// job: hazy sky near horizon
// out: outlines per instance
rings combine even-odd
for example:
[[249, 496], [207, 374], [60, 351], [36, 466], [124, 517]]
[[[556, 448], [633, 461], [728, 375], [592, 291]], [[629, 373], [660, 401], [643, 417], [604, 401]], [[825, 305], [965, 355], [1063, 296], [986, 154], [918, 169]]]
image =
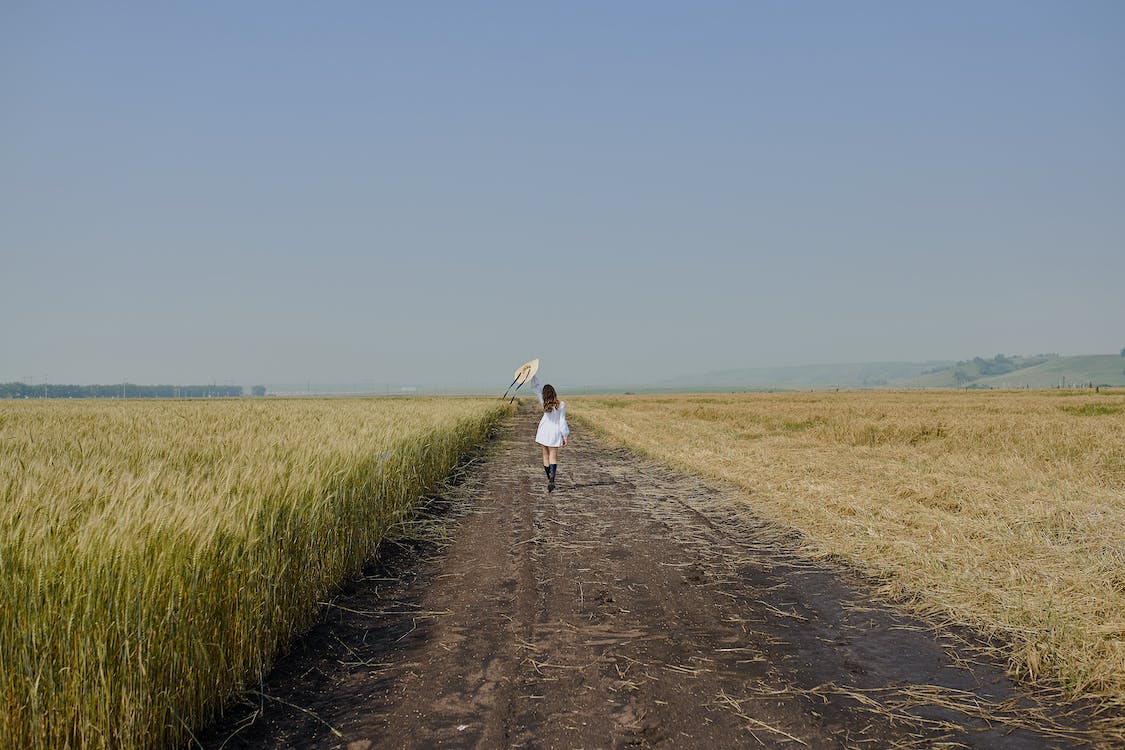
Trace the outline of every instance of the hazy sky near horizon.
[[1119, 2], [787, 3], [782, 2], [622, 3], [182, 3], [34, 3], [18, 0], [0, 5], [0, 381], [47, 377], [52, 382], [410, 382], [451, 387], [506, 382], [512, 369], [535, 355], [557, 383], [651, 382], [691, 372], [770, 365], [879, 360], [957, 359], [999, 353], [1109, 353], [1125, 347], [1125, 5]]

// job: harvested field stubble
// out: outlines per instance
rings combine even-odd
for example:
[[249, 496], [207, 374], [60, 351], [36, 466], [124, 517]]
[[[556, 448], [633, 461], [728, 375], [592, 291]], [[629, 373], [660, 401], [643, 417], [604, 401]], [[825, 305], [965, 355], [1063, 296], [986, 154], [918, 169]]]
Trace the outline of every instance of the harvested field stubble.
[[444, 477], [463, 455], [482, 440], [508, 410], [493, 401], [459, 399], [13, 403], [0, 404], [0, 747], [58, 748], [83, 747], [141, 748], [174, 746], [213, 716], [223, 701], [266, 671], [276, 651], [315, 617], [319, 600], [366, 560], [390, 528], [409, 519], [418, 496]]
[[575, 416], [612, 439], [675, 468], [737, 485], [755, 510], [802, 533], [812, 554], [843, 556], [882, 578], [887, 594], [937, 618], [969, 625], [994, 637], [1009, 656], [1012, 670], [1023, 678], [1063, 690], [1068, 697], [1091, 699], [1098, 707], [1107, 739], [1125, 742], [1125, 413], [1125, 393], [1053, 392], [874, 392], [572, 398]]

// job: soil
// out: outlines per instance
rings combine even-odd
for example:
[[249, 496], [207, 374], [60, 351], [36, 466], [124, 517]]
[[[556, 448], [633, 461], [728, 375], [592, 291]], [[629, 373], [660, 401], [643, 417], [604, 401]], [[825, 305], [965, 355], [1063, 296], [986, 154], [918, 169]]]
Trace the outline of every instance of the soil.
[[263, 681], [196, 742], [206, 748], [537, 748], [918, 747], [1053, 748], [1089, 747], [1073, 719], [1021, 692], [970, 635], [940, 631], [877, 600], [873, 584], [845, 566], [811, 561], [799, 555], [799, 540], [756, 517], [744, 499], [663, 469], [576, 428], [571, 446], [560, 451], [559, 488], [549, 494], [533, 437], [537, 414], [521, 410], [486, 460], [470, 467], [461, 484], [435, 504], [449, 509], [430, 520], [428, 539], [385, 544], [378, 561], [325, 605], [322, 621], [301, 638]]

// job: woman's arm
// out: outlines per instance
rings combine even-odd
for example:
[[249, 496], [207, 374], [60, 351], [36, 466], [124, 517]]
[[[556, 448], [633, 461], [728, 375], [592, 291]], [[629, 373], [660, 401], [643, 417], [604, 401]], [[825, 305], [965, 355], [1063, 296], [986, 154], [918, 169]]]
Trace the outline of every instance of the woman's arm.
[[563, 445], [567, 445], [570, 430], [566, 419], [565, 410], [566, 407], [565, 402], [561, 402], [559, 407], [560, 417], [560, 426], [562, 431]]
[[530, 380], [531, 386], [541, 405], [543, 404], [542, 390], [542, 386], [536, 373]]

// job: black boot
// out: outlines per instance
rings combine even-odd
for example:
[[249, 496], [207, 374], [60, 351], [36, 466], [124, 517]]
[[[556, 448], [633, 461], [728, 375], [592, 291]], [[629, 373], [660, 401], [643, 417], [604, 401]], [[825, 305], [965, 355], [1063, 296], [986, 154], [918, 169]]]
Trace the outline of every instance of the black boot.
[[555, 481], [557, 470], [557, 464], [551, 464], [548, 468], [548, 491], [552, 493], [555, 488]]

